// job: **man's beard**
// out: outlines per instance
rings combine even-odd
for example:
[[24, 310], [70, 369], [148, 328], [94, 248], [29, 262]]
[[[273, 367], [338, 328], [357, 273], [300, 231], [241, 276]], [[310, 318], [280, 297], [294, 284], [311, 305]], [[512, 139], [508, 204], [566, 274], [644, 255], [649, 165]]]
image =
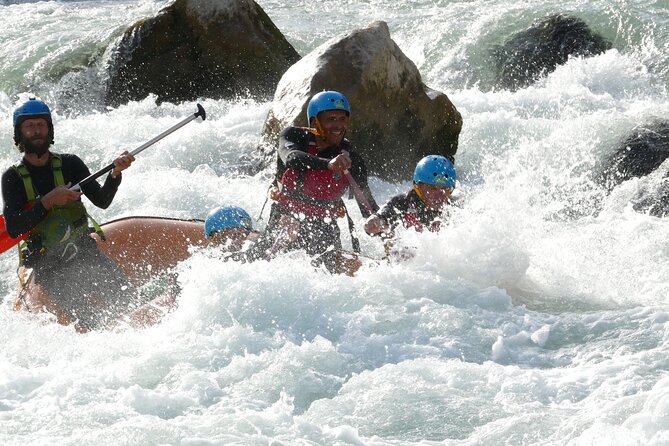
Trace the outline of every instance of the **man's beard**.
[[23, 137], [21, 139], [21, 146], [23, 147], [26, 154], [30, 153], [35, 155], [39, 158], [47, 152], [51, 144], [48, 142], [48, 138], [44, 140], [41, 144], [34, 144], [29, 138]]

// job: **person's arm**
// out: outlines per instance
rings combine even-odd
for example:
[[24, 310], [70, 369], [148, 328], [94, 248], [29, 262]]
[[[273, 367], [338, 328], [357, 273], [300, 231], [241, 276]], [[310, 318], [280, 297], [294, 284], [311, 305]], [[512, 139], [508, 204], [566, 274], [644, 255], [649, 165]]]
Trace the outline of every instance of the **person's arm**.
[[[350, 152], [349, 155], [351, 159], [352, 165], [349, 171], [360, 188], [372, 209], [372, 213], [378, 212], [379, 207], [374, 198], [369, 187], [366, 166], [362, 157], [356, 152]], [[363, 217], [368, 218], [371, 214], [362, 203], [357, 202]]]
[[328, 168], [329, 159], [323, 158], [313, 155], [308, 154], [306, 150], [309, 140], [309, 133], [302, 129], [294, 127], [289, 127], [281, 132], [279, 139], [279, 145], [277, 151], [278, 156], [287, 168], [291, 168], [298, 171], [317, 170], [324, 170]]
[[407, 203], [406, 196], [402, 194], [403, 195], [398, 195], [392, 198], [380, 209], [374, 214], [383, 220], [386, 225], [391, 225], [395, 226], [402, 219], [408, 208]]
[[[121, 174], [114, 178], [113, 171], [106, 177], [103, 187], [95, 180], [88, 183], [82, 189], [83, 194], [96, 206], [105, 210], [112, 203], [121, 181]], [[71, 169], [72, 178], [74, 178], [73, 185], [79, 182], [90, 175], [90, 171], [83, 161], [78, 157], [74, 155], [69, 155], [66, 159], [64, 154], [63, 163], [67, 159], [69, 168]]]
[[392, 198], [374, 214], [368, 219], [365, 225], [366, 232], [371, 235], [377, 235], [383, 232], [389, 232], [393, 230], [401, 220], [407, 209], [407, 201], [405, 195], [399, 195]]
[[9, 168], [2, 176], [2, 193], [4, 205], [3, 212], [7, 231], [11, 237], [15, 238], [32, 230], [46, 216], [47, 211], [41, 201], [37, 201], [35, 205], [27, 209], [24, 209], [27, 203], [27, 199], [23, 182], [18, 173], [13, 168]]

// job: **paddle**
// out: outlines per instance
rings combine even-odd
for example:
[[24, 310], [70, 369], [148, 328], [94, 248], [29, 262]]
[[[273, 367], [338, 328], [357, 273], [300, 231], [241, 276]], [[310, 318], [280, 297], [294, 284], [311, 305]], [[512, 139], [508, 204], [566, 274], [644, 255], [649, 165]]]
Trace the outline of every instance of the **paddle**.
[[348, 182], [351, 187], [356, 198], [370, 215], [374, 213], [374, 211], [367, 198], [357, 183], [348, 170], [344, 170], [343, 173]]
[[[361, 189], [348, 170], [343, 170], [344, 174], [351, 187], [356, 198], [363, 206], [370, 215], [375, 214], [369, 202]], [[387, 259], [390, 260], [390, 251], [392, 247], [390, 241], [390, 237], [382, 235], [381, 237], [384, 243], [384, 249]]]
[[[206, 118], [206, 113], [204, 109], [200, 104], [196, 104], [198, 111], [168, 129], [130, 152], [134, 156], [180, 128], [199, 117], [204, 121]], [[16, 238], [12, 238], [7, 231], [4, 216], [0, 214], [0, 253], [4, 252], [16, 245], [22, 240], [28, 236], [29, 232], [23, 234]], [[69, 189], [75, 191], [80, 191], [82, 187], [110, 171], [114, 168], [114, 164], [112, 163], [102, 169], [88, 176]]]

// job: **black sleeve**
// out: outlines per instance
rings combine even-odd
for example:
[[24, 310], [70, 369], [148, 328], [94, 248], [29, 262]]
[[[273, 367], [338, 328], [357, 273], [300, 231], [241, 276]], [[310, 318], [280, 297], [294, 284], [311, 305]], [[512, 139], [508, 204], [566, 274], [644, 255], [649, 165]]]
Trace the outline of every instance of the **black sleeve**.
[[2, 176], [2, 193], [4, 205], [3, 210], [7, 232], [13, 239], [32, 230], [46, 216], [47, 212], [40, 200], [29, 209], [23, 209], [27, 203], [27, 199], [23, 182], [18, 174], [13, 168], [9, 168]]
[[[356, 151], [351, 151], [349, 154], [352, 161], [352, 165], [349, 171], [360, 188], [372, 209], [372, 213], [375, 213], [379, 208], [379, 207], [374, 198], [369, 187], [366, 166], [362, 157]], [[366, 210], [364, 205], [358, 201], [358, 205], [362, 214], [366, 218], [372, 214]]]
[[307, 152], [310, 135], [306, 129], [294, 127], [290, 127], [283, 130], [279, 137], [278, 156], [285, 166], [298, 171], [317, 170], [324, 170], [328, 168], [329, 159], [323, 158], [308, 154]]
[[[121, 182], [121, 174], [116, 178], [112, 178], [110, 173], [106, 178], [104, 185], [101, 187], [96, 180], [92, 181], [84, 186], [82, 189], [83, 194], [96, 206], [105, 210], [111, 204]], [[83, 161], [75, 155], [63, 155], [63, 169], [65, 170], [67, 162], [68, 170], [71, 169], [68, 176], [71, 175], [73, 185], [77, 183], [90, 175], [90, 171]]]
[[408, 208], [408, 204], [405, 194], [401, 194], [390, 199], [376, 214], [387, 225], [394, 227], [401, 221]]

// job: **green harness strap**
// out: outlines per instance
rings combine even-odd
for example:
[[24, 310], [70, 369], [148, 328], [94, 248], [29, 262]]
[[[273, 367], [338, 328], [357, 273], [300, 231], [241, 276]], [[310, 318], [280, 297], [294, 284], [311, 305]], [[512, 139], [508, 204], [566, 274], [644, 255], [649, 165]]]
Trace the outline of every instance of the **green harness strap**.
[[[21, 177], [25, 189], [28, 202], [32, 202], [37, 199], [37, 195], [35, 191], [29, 171], [23, 164], [19, 164], [14, 167]], [[51, 167], [54, 177], [55, 187], [64, 186], [65, 183], [62, 171], [62, 162], [59, 156], [53, 155], [51, 161]]]
[[[38, 198], [28, 169], [23, 164], [20, 164], [13, 166], [22, 179], [28, 202], [34, 202]], [[51, 169], [53, 173], [55, 187], [64, 186], [65, 182], [62, 170], [62, 161], [60, 157], [54, 154], [51, 159]], [[105, 237], [100, 225], [95, 220], [84, 208], [85, 214], [99, 237], [104, 241]], [[19, 265], [23, 264], [23, 260], [22, 250], [27, 246], [27, 242], [24, 240], [18, 245], [19, 253]]]

